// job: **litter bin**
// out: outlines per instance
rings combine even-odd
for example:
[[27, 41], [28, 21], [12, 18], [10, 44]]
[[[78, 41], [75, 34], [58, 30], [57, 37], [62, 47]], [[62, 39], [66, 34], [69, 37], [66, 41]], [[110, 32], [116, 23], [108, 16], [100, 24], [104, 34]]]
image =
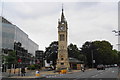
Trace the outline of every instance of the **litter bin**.
[[36, 78], [39, 78], [40, 76], [40, 72], [41, 71], [37, 70], [35, 76], [36, 74]]

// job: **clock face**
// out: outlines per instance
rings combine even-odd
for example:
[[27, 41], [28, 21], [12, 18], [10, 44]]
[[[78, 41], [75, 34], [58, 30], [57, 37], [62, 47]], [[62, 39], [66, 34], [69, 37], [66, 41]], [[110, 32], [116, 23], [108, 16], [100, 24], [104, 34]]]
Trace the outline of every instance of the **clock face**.
[[64, 26], [62, 26], [61, 25], [60, 30], [64, 30]]

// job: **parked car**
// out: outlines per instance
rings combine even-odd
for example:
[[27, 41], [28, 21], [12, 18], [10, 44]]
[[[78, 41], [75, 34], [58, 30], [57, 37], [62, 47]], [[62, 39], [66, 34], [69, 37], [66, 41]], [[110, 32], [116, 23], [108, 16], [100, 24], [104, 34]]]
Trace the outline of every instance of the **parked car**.
[[105, 68], [110, 68], [110, 65], [105, 65], [104, 64]]
[[105, 66], [102, 64], [98, 65], [97, 66], [97, 70], [105, 70]]
[[119, 65], [115, 64], [114, 63], [114, 67], [117, 67]]

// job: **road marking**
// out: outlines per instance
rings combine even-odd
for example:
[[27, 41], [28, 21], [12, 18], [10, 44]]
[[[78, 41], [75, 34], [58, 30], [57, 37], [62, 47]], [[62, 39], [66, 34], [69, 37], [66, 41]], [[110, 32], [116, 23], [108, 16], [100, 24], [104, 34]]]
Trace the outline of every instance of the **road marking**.
[[91, 77], [97, 77], [95, 76], [97, 75], [93, 76]]
[[113, 74], [115, 71], [112, 71]]
[[102, 74], [104, 73], [99, 73]]
[[97, 75], [93, 75], [95, 76], [91, 76], [94, 77], [99, 76]]
[[100, 72], [102, 72], [102, 70], [97, 71]]

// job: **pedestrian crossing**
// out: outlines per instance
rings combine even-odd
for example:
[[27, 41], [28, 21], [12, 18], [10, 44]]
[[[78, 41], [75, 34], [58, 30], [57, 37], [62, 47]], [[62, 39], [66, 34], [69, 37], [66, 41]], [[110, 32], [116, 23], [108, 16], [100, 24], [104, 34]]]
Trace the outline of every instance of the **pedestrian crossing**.
[[48, 75], [44, 77], [48, 78], [52, 78], [61, 77], [67, 74], [57, 74], [55, 75]]

